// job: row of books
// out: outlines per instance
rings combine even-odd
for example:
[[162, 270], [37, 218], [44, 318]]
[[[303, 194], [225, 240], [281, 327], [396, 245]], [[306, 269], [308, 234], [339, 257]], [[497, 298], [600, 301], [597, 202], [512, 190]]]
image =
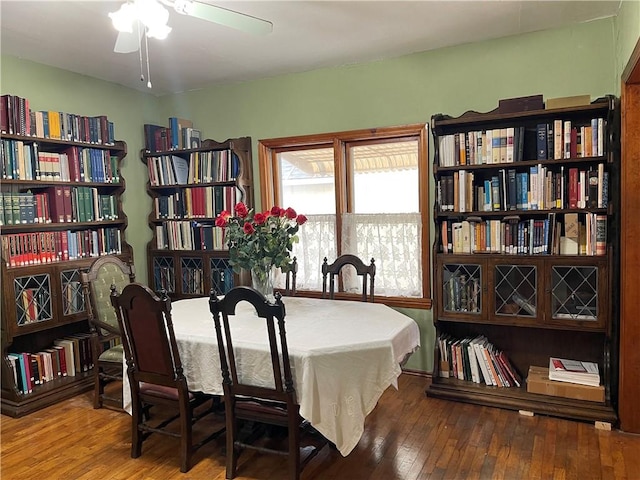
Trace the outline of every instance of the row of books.
[[441, 136], [439, 140], [438, 166], [445, 167], [471, 165], [512, 163], [527, 160], [546, 160], [597, 157], [604, 155], [605, 142], [606, 120], [602, 118], [595, 118], [584, 124], [572, 124], [571, 120], [556, 119], [552, 122], [538, 124], [533, 128], [518, 126], [456, 133]]
[[231, 212], [233, 207], [241, 197], [236, 187], [218, 186], [210, 186], [206, 187], [200, 187], [186, 188], [178, 191], [170, 195], [162, 195], [154, 198], [154, 209], [156, 218], [165, 219], [212, 218], [220, 214], [224, 210]]
[[526, 172], [519, 172], [515, 169], [500, 169], [497, 174], [486, 178], [475, 172], [463, 170], [442, 176], [437, 182], [436, 202], [441, 212], [475, 212], [519, 210], [579, 209], [590, 208], [607, 208], [609, 198], [609, 175], [604, 168], [604, 163], [587, 169], [573, 167], [566, 169], [563, 165], [556, 173], [546, 166], [538, 165], [529, 167]]
[[145, 149], [150, 152], [154, 152], [184, 149], [199, 148], [201, 145], [202, 135], [201, 131], [193, 127], [192, 121], [175, 117], [169, 117], [169, 127], [152, 124], [144, 124]]
[[70, 260], [96, 257], [111, 254], [122, 254], [122, 248], [121, 231], [116, 228], [101, 228], [77, 231], [36, 232], [13, 234], [4, 234], [1, 239], [2, 257], [5, 261], [7, 267], [18, 267], [51, 263]]
[[45, 189], [40, 193], [25, 192], [21, 193], [0, 193], [0, 225], [42, 224], [51, 223], [87, 222], [113, 220], [118, 219], [117, 200], [115, 195], [100, 194], [98, 189], [94, 187], [82, 187], [56, 186]]
[[510, 127], [508, 128], [466, 132], [441, 136], [439, 142], [439, 166], [443, 167], [486, 164], [511, 163], [524, 160], [525, 127]]
[[593, 118], [589, 124], [573, 125], [571, 120], [556, 119], [551, 123], [542, 123], [537, 125], [536, 132], [537, 160], [556, 159], [582, 158], [603, 156], [604, 152], [606, 121], [602, 118]]
[[605, 255], [607, 243], [607, 216], [603, 214], [585, 213], [567, 213], [563, 215], [549, 212], [546, 219], [531, 219], [521, 220], [519, 216], [509, 216], [502, 219], [491, 219], [483, 220], [479, 217], [469, 217], [465, 220], [459, 221], [442, 220], [441, 225], [441, 252], [446, 253], [462, 254], [485, 252], [509, 254], [540, 255]]
[[440, 377], [455, 378], [480, 384], [499, 387], [519, 387], [523, 384], [521, 376], [515, 369], [504, 352], [499, 350], [482, 335], [457, 339], [445, 333], [441, 333], [438, 338], [438, 343], [440, 359]]
[[80, 333], [55, 340], [50, 347], [38, 352], [7, 353], [7, 357], [17, 389], [24, 394], [32, 393], [36, 387], [63, 377], [75, 376], [82, 372], [89, 371], [93, 366], [89, 333]]
[[202, 268], [194, 267], [186, 267], [182, 266], [182, 293], [196, 294], [200, 295], [204, 294], [203, 277], [203, 272]]
[[[84, 296], [82, 288], [82, 283], [78, 280], [63, 278], [63, 282], [65, 282], [63, 290], [63, 310], [65, 315], [85, 311], [85, 305]], [[79, 278], [78, 274], [75, 278]]]
[[197, 222], [187, 221], [169, 221], [156, 226], [156, 249], [181, 250], [223, 250], [227, 249], [223, 229], [211, 224], [202, 224]]
[[91, 117], [56, 111], [38, 111], [32, 110], [28, 99], [14, 95], [1, 95], [0, 100], [0, 132], [7, 134], [11, 134], [41, 138], [90, 143], [94, 144], [111, 145], [115, 143], [114, 124], [104, 115]]
[[175, 292], [175, 275], [174, 268], [170, 266], [162, 265], [154, 265], [154, 285], [156, 290], [164, 290], [169, 293]]
[[[223, 261], [224, 265], [211, 265], [211, 288], [218, 294], [222, 295], [227, 293], [234, 285], [234, 276], [232, 267], [228, 263]], [[203, 294], [203, 284], [204, 272], [201, 267], [186, 267], [182, 266], [183, 278], [182, 293], [195, 294]], [[163, 288], [168, 291], [174, 291], [175, 272], [173, 268], [165, 265], [154, 265], [154, 279], [156, 288]], [[212, 259], [215, 261], [220, 259]]]
[[48, 182], [84, 182], [107, 183], [120, 183], [118, 164], [118, 157], [111, 154], [109, 150], [86, 147], [71, 146], [60, 152], [51, 152], [41, 151], [38, 142], [25, 142], [20, 140], [2, 139], [0, 146], [0, 172], [3, 179], [28, 180], [34, 180]]
[[176, 155], [166, 155], [155, 157], [148, 157], [147, 162], [150, 185], [155, 186], [181, 185], [220, 182], [226, 182], [235, 180], [239, 172], [239, 158], [230, 150], [215, 150], [217, 151], [191, 152], [188, 160]]

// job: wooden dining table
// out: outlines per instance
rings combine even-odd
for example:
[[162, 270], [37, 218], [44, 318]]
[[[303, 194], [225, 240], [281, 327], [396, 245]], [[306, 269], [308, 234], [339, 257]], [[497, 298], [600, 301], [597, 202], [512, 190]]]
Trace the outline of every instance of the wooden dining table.
[[[301, 416], [336, 446], [343, 456], [348, 455], [357, 444], [364, 431], [365, 418], [375, 407], [382, 393], [390, 386], [397, 388], [397, 379], [401, 373], [401, 362], [421, 345], [418, 326], [413, 319], [383, 304], [338, 300], [284, 297], [286, 312], [285, 320], [290, 359]], [[221, 369], [213, 321], [209, 310], [208, 297], [176, 301], [172, 303], [172, 319], [185, 376], [190, 390], [223, 396]], [[236, 357], [240, 376], [260, 385], [273, 385], [269, 345], [263, 319], [258, 318], [251, 304], [240, 302], [236, 309], [236, 315], [230, 319]], [[122, 387], [125, 407], [130, 409], [130, 392], [127, 379]]]

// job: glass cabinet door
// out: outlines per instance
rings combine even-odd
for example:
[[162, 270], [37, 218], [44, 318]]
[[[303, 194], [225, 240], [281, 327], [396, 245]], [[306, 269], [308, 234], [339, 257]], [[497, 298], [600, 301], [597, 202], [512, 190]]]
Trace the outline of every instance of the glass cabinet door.
[[549, 322], [557, 325], [574, 326], [599, 329], [603, 328], [605, 324], [606, 312], [608, 307], [607, 298], [601, 294], [606, 287], [606, 263], [600, 262], [591, 265], [579, 264], [574, 264], [567, 262], [551, 264], [549, 273], [550, 277], [549, 291], [550, 289]]
[[175, 270], [173, 257], [168, 257], [160, 256], [158, 257], [153, 257], [153, 290], [157, 292], [164, 289], [167, 293], [175, 293]]
[[521, 325], [520, 326], [542, 324], [544, 306], [543, 295], [544, 264], [542, 260], [527, 258], [518, 259], [513, 256], [508, 257], [490, 260], [488, 305], [489, 315], [493, 322], [498, 324]]
[[51, 279], [48, 273], [14, 277], [14, 300], [16, 304], [16, 323], [17, 327], [22, 327], [41, 322], [45, 322], [53, 320], [51, 285]]
[[210, 280], [211, 288], [217, 295], [225, 295], [230, 289], [234, 287], [234, 279], [233, 270], [229, 262], [229, 259], [223, 258], [210, 258], [210, 273], [211, 275]]
[[537, 265], [501, 264], [494, 266], [494, 283], [493, 296], [494, 314], [500, 316], [522, 316], [532, 318], [536, 318], [538, 314], [538, 279], [539, 273]]
[[196, 257], [184, 257], [180, 259], [182, 284], [181, 292], [184, 294], [197, 295], [204, 295], [204, 287], [203, 262], [202, 258]]
[[454, 258], [450, 261], [442, 262], [439, 271], [442, 280], [436, 284], [440, 286], [439, 298], [440, 312], [442, 316], [466, 316], [478, 319], [484, 313], [483, 284], [483, 266], [479, 263], [458, 262]]
[[84, 312], [86, 310], [80, 275], [82, 271], [87, 271], [86, 267], [85, 269], [80, 269], [62, 270], [60, 273], [60, 279], [62, 291], [62, 299], [63, 313], [65, 316]]

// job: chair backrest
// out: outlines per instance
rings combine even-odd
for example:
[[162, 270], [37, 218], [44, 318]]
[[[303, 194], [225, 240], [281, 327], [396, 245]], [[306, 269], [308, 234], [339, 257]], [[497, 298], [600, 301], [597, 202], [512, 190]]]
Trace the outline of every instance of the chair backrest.
[[121, 328], [123, 345], [128, 368], [128, 373], [132, 390], [142, 382], [184, 389], [183, 394], [187, 393], [187, 385], [183, 373], [171, 317], [171, 302], [165, 291], [159, 297], [147, 286], [137, 283], [132, 283], [125, 286], [120, 295], [114, 285], [111, 290], [111, 300]]
[[[293, 408], [296, 404], [296, 399], [291, 370], [285, 330], [285, 308], [280, 294], [276, 292], [276, 302], [272, 304], [268, 302], [262, 294], [249, 287], [240, 286], [232, 289], [220, 300], [213, 292], [210, 296], [210, 310], [214, 319], [225, 394], [233, 398], [243, 396], [259, 399], [283, 402]], [[268, 335], [273, 377], [273, 387], [260, 386], [249, 383], [247, 379], [239, 379], [232, 330], [232, 318], [235, 314], [237, 304], [242, 301], [246, 301], [252, 305], [258, 317], [264, 320], [264, 326]]]
[[94, 261], [87, 272], [81, 273], [81, 278], [83, 290], [89, 321], [102, 329], [106, 329], [112, 332], [119, 332], [120, 330], [115, 312], [110, 299], [110, 289], [113, 284], [121, 292], [126, 285], [135, 281], [135, 271], [133, 265], [125, 263], [115, 256], [103, 256]]
[[291, 296], [295, 296], [296, 292], [296, 283], [298, 267], [297, 261], [297, 257], [294, 256], [291, 263], [286, 266], [281, 268], [282, 273], [285, 274], [285, 295]]
[[[328, 292], [330, 299], [334, 299], [335, 295], [336, 286], [335, 283], [336, 277], [340, 274], [341, 270], [347, 265], [351, 265], [355, 268], [357, 275], [362, 277], [362, 301], [374, 302], [374, 287], [376, 268], [374, 259], [372, 258], [369, 265], [365, 265], [363, 261], [355, 255], [349, 254], [345, 254], [338, 257], [333, 263], [329, 264], [325, 256], [322, 266], [323, 284], [323, 290], [322, 297], [326, 298]], [[327, 280], [329, 280], [329, 287], [327, 293]]]

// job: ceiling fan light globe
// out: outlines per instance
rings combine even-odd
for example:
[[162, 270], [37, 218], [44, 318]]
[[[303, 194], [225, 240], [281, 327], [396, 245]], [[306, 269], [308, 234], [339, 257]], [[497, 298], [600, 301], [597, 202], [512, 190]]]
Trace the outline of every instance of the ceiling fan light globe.
[[128, 3], [124, 3], [117, 12], [112, 12], [108, 14], [112, 21], [112, 23], [115, 29], [120, 32], [132, 32], [132, 26], [134, 21], [136, 17], [135, 7]]
[[156, 25], [147, 27], [147, 33], [146, 33], [149, 38], [155, 38], [161, 40], [165, 40], [170, 32], [171, 32], [172, 28], [166, 25]]
[[136, 5], [137, 15], [141, 22], [149, 28], [166, 25], [169, 18], [169, 11], [155, 0], [136, 0]]

